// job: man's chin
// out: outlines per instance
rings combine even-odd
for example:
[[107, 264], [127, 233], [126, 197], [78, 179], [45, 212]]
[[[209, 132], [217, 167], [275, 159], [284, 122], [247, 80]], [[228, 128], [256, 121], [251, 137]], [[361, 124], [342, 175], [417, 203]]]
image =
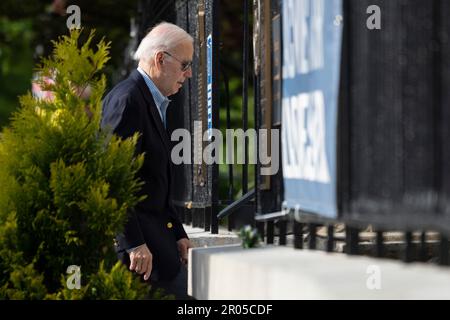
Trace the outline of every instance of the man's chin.
[[174, 94], [178, 93], [179, 89], [177, 89], [173, 90], [173, 92], [168, 96], [176, 95]]

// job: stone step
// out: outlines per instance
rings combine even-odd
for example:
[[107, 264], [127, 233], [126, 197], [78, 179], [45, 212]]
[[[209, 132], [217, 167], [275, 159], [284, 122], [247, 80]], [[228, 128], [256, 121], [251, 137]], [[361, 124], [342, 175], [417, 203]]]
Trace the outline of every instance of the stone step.
[[200, 247], [204, 247], [219, 246], [233, 244], [240, 244], [241, 240], [236, 233], [228, 231], [226, 228], [219, 227], [219, 234], [211, 234], [210, 230], [205, 232], [203, 228], [195, 228], [188, 225], [184, 225], [185, 230], [189, 237], [194, 248]]

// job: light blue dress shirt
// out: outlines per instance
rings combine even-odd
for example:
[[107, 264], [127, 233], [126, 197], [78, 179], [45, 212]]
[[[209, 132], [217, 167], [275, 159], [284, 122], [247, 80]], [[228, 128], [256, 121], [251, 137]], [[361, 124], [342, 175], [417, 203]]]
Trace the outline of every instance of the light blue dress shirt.
[[166, 126], [166, 114], [168, 106], [170, 101], [167, 97], [163, 95], [145, 71], [139, 67], [138, 66], [137, 70], [143, 77], [146, 84], [150, 91], [152, 95], [157, 108], [162, 120], [165, 128]]

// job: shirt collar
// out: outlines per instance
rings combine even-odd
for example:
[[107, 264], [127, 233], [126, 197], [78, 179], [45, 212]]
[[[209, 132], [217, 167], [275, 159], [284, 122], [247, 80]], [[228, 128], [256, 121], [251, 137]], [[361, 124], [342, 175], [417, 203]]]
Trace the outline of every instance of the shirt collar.
[[142, 68], [138, 67], [137, 70], [143, 77], [146, 84], [150, 91], [152, 95], [159, 112], [161, 117], [163, 120], [164, 123], [165, 121], [165, 115], [167, 107], [170, 101], [167, 97], [162, 94], [148, 75]]

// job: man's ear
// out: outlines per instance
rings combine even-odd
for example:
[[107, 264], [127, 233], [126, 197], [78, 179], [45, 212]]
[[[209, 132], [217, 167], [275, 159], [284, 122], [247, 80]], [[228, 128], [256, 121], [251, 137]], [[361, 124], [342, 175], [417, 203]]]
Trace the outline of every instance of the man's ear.
[[161, 52], [157, 52], [159, 53], [156, 53], [154, 60], [155, 58], [155, 66], [158, 68], [163, 64], [164, 60], [163, 56], [164, 56]]

